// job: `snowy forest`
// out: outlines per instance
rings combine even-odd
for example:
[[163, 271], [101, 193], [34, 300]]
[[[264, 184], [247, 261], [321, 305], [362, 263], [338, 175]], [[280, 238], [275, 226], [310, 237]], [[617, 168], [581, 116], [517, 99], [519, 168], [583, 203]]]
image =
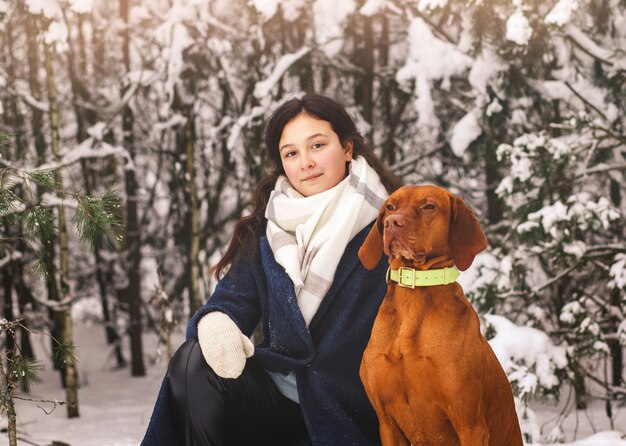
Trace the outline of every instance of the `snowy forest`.
[[[626, 247], [624, 221], [626, 206], [626, 0], [615, 0], [0, 0], [0, 387], [0, 414], [9, 421], [7, 432], [0, 435], [14, 443], [15, 398], [22, 396], [43, 368], [54, 367], [64, 387], [66, 417], [80, 418], [80, 364], [75, 362], [74, 327], [87, 319], [100, 325], [100, 333], [114, 353], [116, 366], [131, 376], [144, 376], [157, 355], [169, 357], [191, 314], [206, 300], [216, 282], [207, 272], [222, 256], [235, 222], [250, 209], [253, 190], [268, 164], [263, 141], [264, 124], [274, 108], [288, 97], [308, 92], [327, 94], [345, 104], [374, 151], [408, 184], [437, 184], [464, 198], [479, 218], [490, 245], [460, 280], [513, 387], [526, 442], [563, 442], [570, 438], [560, 424], [546, 432], [532, 402], [566, 403], [561, 418], [598, 400], [611, 429], [626, 431], [615, 424], [616, 414], [626, 402]], [[56, 359], [36, 356], [31, 337], [45, 332]], [[158, 352], [144, 348], [147, 335], [159, 338]]]

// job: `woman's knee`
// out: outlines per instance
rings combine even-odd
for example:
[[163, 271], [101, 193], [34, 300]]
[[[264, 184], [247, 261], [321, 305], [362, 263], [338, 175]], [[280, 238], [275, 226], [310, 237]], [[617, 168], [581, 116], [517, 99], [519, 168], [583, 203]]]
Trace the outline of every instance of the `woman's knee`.
[[190, 340], [183, 343], [176, 351], [170, 360], [167, 373], [170, 381], [177, 381], [181, 378], [184, 379], [189, 365], [196, 341]]
[[223, 391], [223, 386], [218, 377], [206, 362], [203, 356], [198, 342], [194, 340], [188, 340], [181, 345], [172, 357], [169, 364], [167, 374], [174, 399], [185, 396], [187, 388], [198, 390], [204, 386], [208, 385], [219, 391]]
[[176, 425], [181, 433], [184, 432], [185, 437], [194, 440], [189, 444], [208, 444], [223, 445], [225, 417], [224, 393], [219, 378], [207, 364], [197, 342], [192, 340], [184, 342], [171, 358], [167, 373], [172, 411]]

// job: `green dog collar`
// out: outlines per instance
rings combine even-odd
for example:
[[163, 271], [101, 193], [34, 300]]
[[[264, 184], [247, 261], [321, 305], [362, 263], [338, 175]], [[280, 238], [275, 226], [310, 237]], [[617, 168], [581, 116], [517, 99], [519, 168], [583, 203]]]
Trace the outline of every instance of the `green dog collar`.
[[387, 274], [387, 282], [392, 281], [397, 282], [402, 287], [412, 288], [426, 286], [446, 285], [456, 281], [460, 274], [456, 267], [448, 267], [440, 269], [422, 271], [404, 267], [402, 267], [396, 270], [388, 269]]

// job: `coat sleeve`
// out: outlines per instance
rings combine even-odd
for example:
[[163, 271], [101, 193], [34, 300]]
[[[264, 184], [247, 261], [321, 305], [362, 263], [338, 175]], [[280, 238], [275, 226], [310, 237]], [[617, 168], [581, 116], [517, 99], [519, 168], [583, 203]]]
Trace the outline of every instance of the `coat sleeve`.
[[228, 315], [246, 336], [251, 336], [259, 321], [261, 316], [259, 297], [259, 289], [265, 282], [260, 261], [256, 260], [246, 259], [233, 266], [217, 285], [213, 293], [205, 304], [199, 308], [190, 321], [187, 330], [187, 339], [197, 339], [197, 325], [200, 318], [208, 312], [219, 311]]

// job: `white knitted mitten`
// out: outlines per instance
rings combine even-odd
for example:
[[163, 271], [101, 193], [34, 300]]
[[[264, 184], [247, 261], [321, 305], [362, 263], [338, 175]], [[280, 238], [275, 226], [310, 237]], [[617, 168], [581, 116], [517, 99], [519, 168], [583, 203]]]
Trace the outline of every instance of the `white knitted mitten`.
[[214, 311], [203, 316], [198, 323], [198, 339], [203, 356], [208, 364], [219, 377], [226, 378], [236, 378], [240, 376], [244, 368], [247, 358], [254, 354], [254, 346], [248, 337], [244, 335], [230, 317], [222, 312]]

